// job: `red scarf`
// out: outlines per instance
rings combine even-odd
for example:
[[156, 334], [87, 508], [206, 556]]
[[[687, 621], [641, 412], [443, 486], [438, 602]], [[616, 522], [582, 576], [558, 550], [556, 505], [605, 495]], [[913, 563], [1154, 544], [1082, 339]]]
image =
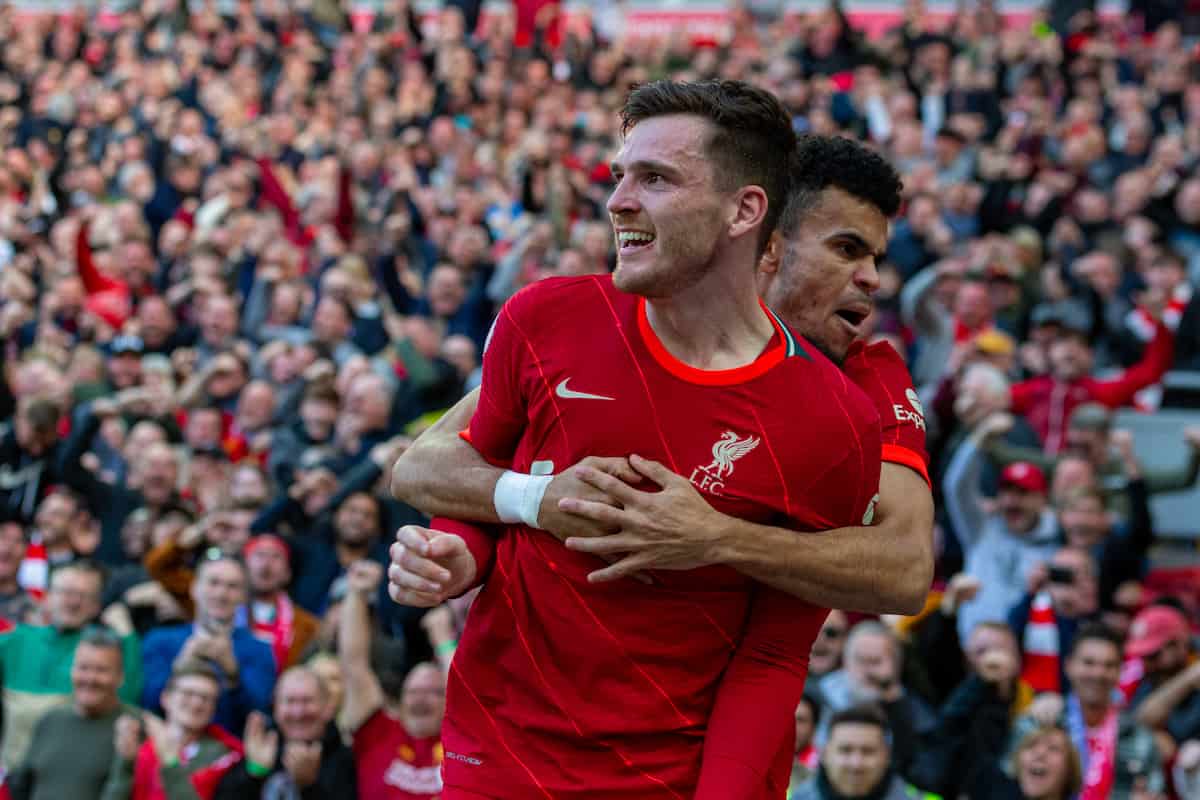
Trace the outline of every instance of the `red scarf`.
[[819, 761], [819, 754], [814, 745], [810, 743], [806, 748], [796, 754], [796, 762], [811, 771], [815, 771]]
[[49, 565], [47, 551], [39, 533], [33, 533], [24, 557], [18, 568], [18, 584], [36, 601], [40, 603], [44, 598], [48, 581]]
[[250, 614], [250, 628], [256, 637], [271, 646], [275, 657], [277, 672], [282, 670], [286, 664], [294, 638], [294, 623], [295, 613], [293, 603], [284, 591], [276, 594], [274, 619], [265, 622], [258, 620], [254, 612], [258, 605], [252, 602]]
[[956, 344], [970, 341], [977, 335], [993, 329], [993, 325], [990, 321], [984, 323], [978, 327], [973, 329], [969, 327], [956, 316], [954, 319], [954, 341]]
[[1140, 658], [1131, 658], [1124, 661], [1122, 666], [1118, 689], [1123, 701], [1123, 707], [1128, 705], [1137, 691], [1145, 674], [1144, 662]]
[[1079, 800], [1108, 800], [1111, 794], [1115, 777], [1115, 766], [1117, 745], [1118, 711], [1115, 706], [1110, 708], [1103, 722], [1098, 727], [1086, 729], [1087, 765]]
[[[1183, 283], [1173, 291], [1162, 312], [1162, 323], [1173, 332], [1177, 330], [1184, 311], [1190, 302], [1193, 293], [1190, 284]], [[1135, 335], [1143, 342], [1149, 342], [1154, 338], [1156, 331], [1156, 324], [1154, 316], [1143, 307], [1139, 306], [1126, 315], [1126, 324]]]
[[[226, 772], [241, 760], [243, 753], [242, 743], [218, 726], [210, 725], [205, 729], [204, 736], [215, 739], [229, 748], [229, 752], [212, 763], [193, 772], [190, 777], [193, 788], [202, 800], [211, 800], [218, 784]], [[148, 740], [141, 745], [135, 762], [133, 790], [131, 800], [166, 800], [166, 794], [161, 780], [159, 758], [152, 741]], [[186, 764], [190, 759], [189, 747], [185, 747], [180, 755], [181, 763]]]

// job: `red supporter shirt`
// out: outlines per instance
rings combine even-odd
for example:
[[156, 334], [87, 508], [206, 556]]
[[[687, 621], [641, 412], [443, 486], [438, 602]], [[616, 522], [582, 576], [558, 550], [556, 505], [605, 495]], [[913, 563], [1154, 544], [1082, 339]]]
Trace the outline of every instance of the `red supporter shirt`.
[[[794, 732], [793, 711], [803, 686], [808, 650], [828, 611], [764, 587], [725, 567], [656, 572], [653, 586], [630, 580], [592, 586], [585, 578], [600, 563], [593, 557], [569, 551], [553, 538], [516, 524], [503, 530], [487, 582], [475, 603], [448, 678], [446, 719], [444, 725], [446, 798], [459, 789], [490, 798], [691, 798], [697, 791], [701, 762], [723, 766], [705, 778], [709, 796], [717, 797], [741, 780], [761, 793], [767, 768]], [[657, 339], [640, 298], [617, 291], [608, 275], [545, 280], [518, 293], [501, 311], [485, 354], [482, 394], [470, 430], [470, 441], [489, 460], [525, 473], [554, 473], [590, 455], [621, 456], [637, 452], [685, 476], [717, 510], [749, 521], [812, 530], [861, 524], [879, 485], [879, 420], [869, 400], [828, 359], [807, 348], [771, 314], [777, 333], [757, 361], [733, 371], [699, 371], [673, 358]], [[764, 669], [771, 670], [773, 705], [750, 708], [739, 698], [747, 688], [762, 694]]]
[[443, 758], [442, 746], [438, 737], [416, 738], [409, 735], [398, 720], [379, 708], [353, 735], [353, 750], [357, 770], [359, 800], [438, 800], [442, 795], [441, 767]]
[[859, 341], [852, 345], [842, 366], [844, 372], [874, 403], [881, 421], [882, 445], [882, 460], [907, 466], [920, 474], [929, 484], [928, 465], [929, 459], [926, 447], [926, 422], [922, 404], [915, 391], [910, 373], [900, 356], [890, 344], [883, 342], [867, 345]]

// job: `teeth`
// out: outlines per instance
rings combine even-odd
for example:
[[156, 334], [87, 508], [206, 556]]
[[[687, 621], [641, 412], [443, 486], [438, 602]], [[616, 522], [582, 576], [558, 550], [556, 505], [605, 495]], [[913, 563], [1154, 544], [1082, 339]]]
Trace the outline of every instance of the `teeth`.
[[618, 233], [618, 240], [621, 245], [626, 245], [634, 243], [645, 243], [652, 242], [655, 238], [653, 234], [633, 231], [623, 231]]

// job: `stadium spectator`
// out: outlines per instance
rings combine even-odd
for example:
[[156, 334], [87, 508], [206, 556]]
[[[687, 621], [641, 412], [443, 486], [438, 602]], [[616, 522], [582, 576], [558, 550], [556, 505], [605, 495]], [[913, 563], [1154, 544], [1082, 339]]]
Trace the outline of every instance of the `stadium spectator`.
[[13, 771], [7, 785], [14, 800], [47, 800], [70, 797], [99, 797], [107, 780], [115, 755], [115, 727], [118, 717], [130, 710], [122, 704], [117, 690], [124, 680], [122, 668], [125, 645], [114, 635], [100, 628], [84, 633], [69, 663], [71, 693], [68, 704], [47, 711], [34, 726], [27, 749], [20, 763]]
[[320, 623], [313, 615], [295, 605], [286, 590], [292, 579], [291, 568], [289, 562], [290, 550], [285, 540], [273, 534], [258, 534], [245, 545], [245, 556], [251, 598], [246, 610], [247, 624], [257, 637], [272, 648], [279, 672], [299, 662], [317, 633]]
[[887, 756], [900, 774], [906, 774], [921, 751], [925, 739], [934, 729], [936, 717], [925, 701], [904, 686], [901, 679], [901, 645], [893, 631], [881, 623], [868, 620], [857, 624], [851, 630], [846, 642], [843, 668], [824, 677], [817, 686], [817, 696], [826, 712], [831, 716], [819, 726], [816, 738], [817, 744], [823, 753], [827, 752], [837, 713], [865, 702], [877, 703], [886, 714], [887, 728], [892, 732], [893, 740]]
[[1083, 627], [1074, 639], [1066, 665], [1067, 682], [1062, 695], [1048, 695], [1038, 698], [1027, 714], [1015, 722], [1012, 742], [1017, 743], [1040, 725], [1055, 724], [1066, 730], [1083, 766], [1083, 796], [1111, 797], [1115, 800], [1136, 797], [1141, 792], [1157, 793], [1163, 791], [1165, 784], [1162, 759], [1151, 732], [1137, 723], [1129, 712], [1120, 708], [1114, 699], [1120, 673], [1122, 651], [1120, 640], [1104, 627]]
[[15, 412], [0, 439], [0, 509], [6, 518], [26, 522], [32, 519], [40, 501], [48, 488], [60, 480], [57, 465], [59, 446], [57, 439], [60, 412], [53, 402], [42, 398], [30, 397], [17, 400]]
[[946, 471], [943, 494], [949, 519], [965, 556], [965, 573], [979, 580], [979, 591], [958, 609], [959, 638], [965, 642], [974, 626], [984, 621], [1002, 621], [1023, 594], [1033, 567], [1054, 551], [1059, 540], [1054, 512], [1047, 505], [1048, 483], [1041, 469], [1026, 462], [1011, 463], [1001, 472], [995, 512], [986, 514], [981, 490], [980, 475], [985, 458], [981, 448], [983, 442], [1003, 429], [1008, 421], [1001, 415], [994, 415], [980, 423], [958, 449]]
[[1130, 701], [1138, 722], [1159, 734], [1157, 740], [1166, 762], [1172, 759], [1179, 745], [1200, 735], [1200, 694], [1197, 690], [1200, 670], [1189, 662], [1192, 655], [1189, 620], [1181, 611], [1168, 605], [1152, 604], [1134, 618], [1125, 649], [1126, 658], [1139, 659], [1145, 671]]
[[145, 670], [145, 684], [141, 697], [143, 707], [155, 712], [161, 711], [160, 698], [176, 663], [199, 658], [219, 672], [222, 688], [214, 721], [227, 730], [241, 730], [250, 711], [267, 709], [275, 676], [275, 661], [271, 648], [257, 639], [251, 631], [235, 624], [238, 609], [246, 602], [248, 581], [245, 566], [235, 557], [216, 551], [201, 561], [192, 584], [195, 619], [194, 623], [153, 629], [142, 642], [142, 654]]
[[896, 743], [895, 735], [889, 728], [882, 712], [871, 706], [856, 706], [834, 713], [830, 721], [828, 741], [822, 749], [820, 764], [816, 776], [800, 786], [793, 796], [797, 800], [836, 800], [840, 798], [900, 800], [906, 798], [933, 800], [936, 796], [915, 789], [899, 776], [892, 755], [892, 748]]
[[1097, 616], [1099, 611], [1097, 562], [1088, 550], [1062, 546], [1046, 561], [1035, 566], [1028, 577], [1028, 591], [1009, 613], [1008, 622], [1021, 645], [1023, 667], [1022, 676], [1038, 693], [1060, 691], [1066, 684], [1066, 655], [1072, 651], [1075, 635], [1083, 625]]
[[193, 797], [210, 797], [217, 783], [242, 758], [242, 746], [238, 740], [212, 722], [221, 688], [221, 680], [211, 668], [199, 661], [185, 662], [176, 665], [163, 692], [162, 703], [165, 713], [163, 720], [149, 713], [138, 717], [125, 715], [117, 719], [115, 726], [116, 757], [100, 800], [180, 800]]
[[[22, 764], [32, 735], [45, 712], [69, 701], [73, 684], [72, 663], [80, 644], [88, 635], [91, 625], [99, 615], [104, 574], [97, 565], [83, 560], [59, 566], [52, 572], [46, 599], [48, 625], [22, 624], [0, 637], [0, 661], [3, 665], [4, 691], [4, 714], [3, 759], [7, 768], [12, 769]], [[136, 704], [142, 688], [142, 662], [136, 635], [127, 635], [116, 640], [122, 665], [117, 671], [119, 676], [114, 686], [123, 703]]]
[[0, 527], [0, 618], [11, 625], [36, 622], [40, 614], [40, 608], [32, 596], [19, 583], [19, 571], [27, 551], [27, 545], [22, 527], [17, 522], [1, 522]]
[[1063, 728], [1051, 724], [1030, 729], [1017, 743], [1011, 759], [1012, 764], [1011, 773], [994, 766], [989, 773], [981, 774], [969, 790], [969, 796], [983, 800], [1067, 800], [1076, 796], [1083, 784], [1080, 760], [1068, 734]]
[[348, 574], [348, 591], [340, 609], [339, 651], [346, 683], [344, 723], [352, 734], [360, 797], [378, 799], [403, 796], [408, 798], [437, 797], [442, 788], [440, 766], [443, 755], [439, 735], [444, 709], [445, 680], [439, 667], [427, 663], [416, 666], [409, 673], [397, 699], [387, 697], [370, 665], [370, 621], [368, 615], [369, 601], [376, 596], [383, 576], [383, 567], [372, 561], [361, 561], [352, 565]]
[[245, 758], [240, 766], [229, 771], [220, 781], [213, 796], [215, 800], [256, 800], [264, 796], [356, 796], [357, 784], [353, 753], [342, 743], [336, 728], [327, 716], [327, 690], [316, 675], [306, 667], [293, 667], [282, 674], [275, 689], [274, 718], [277, 730], [262, 732], [256, 717], [245, 738]]
[[814, 742], [816, 730], [820, 720], [820, 705], [812, 696], [805, 694], [798, 705], [795, 714], [795, 759], [793, 763], [789, 790], [793, 793], [814, 774], [819, 764], [819, 753]]

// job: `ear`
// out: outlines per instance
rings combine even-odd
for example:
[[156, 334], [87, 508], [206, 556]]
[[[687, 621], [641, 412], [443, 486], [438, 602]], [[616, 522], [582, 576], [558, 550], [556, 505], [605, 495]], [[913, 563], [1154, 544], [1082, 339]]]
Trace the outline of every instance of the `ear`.
[[761, 274], [777, 274], [780, 268], [783, 252], [783, 241], [781, 232], [777, 228], [771, 235], [763, 254], [758, 263], [757, 271]]
[[729, 218], [728, 227], [728, 232], [731, 239], [737, 239], [747, 235], [757, 236], [758, 231], [764, 220], [768, 205], [768, 201], [765, 192], [760, 186], [751, 185], [741, 188], [732, 198], [732, 212]]

